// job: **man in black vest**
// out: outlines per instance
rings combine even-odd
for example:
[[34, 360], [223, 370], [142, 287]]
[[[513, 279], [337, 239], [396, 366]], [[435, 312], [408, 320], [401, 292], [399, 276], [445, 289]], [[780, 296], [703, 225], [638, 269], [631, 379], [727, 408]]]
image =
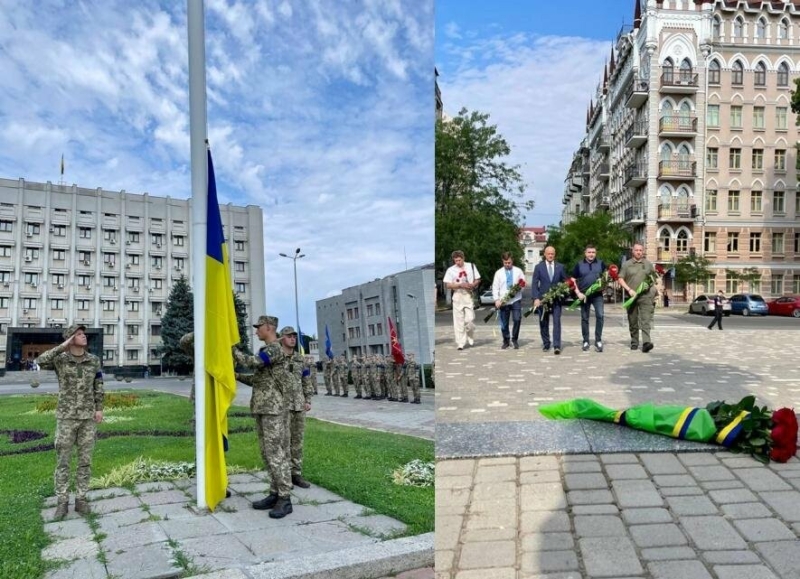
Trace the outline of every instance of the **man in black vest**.
[[712, 330], [714, 325], [717, 324], [720, 331], [722, 328], [723, 306], [725, 298], [722, 290], [719, 290], [717, 295], [713, 296], [712, 301], [714, 304], [714, 318], [711, 323], [708, 327], [709, 330]]
[[576, 296], [582, 300], [581, 311], [582, 349], [587, 352], [590, 348], [589, 335], [589, 324], [590, 308], [594, 306], [595, 316], [595, 347], [597, 352], [603, 352], [602, 334], [604, 321], [604, 304], [602, 291], [595, 292], [588, 296], [583, 293], [604, 273], [606, 266], [598, 257], [596, 248], [592, 243], [585, 246], [585, 258], [577, 263], [573, 271], [573, 276], [576, 280], [577, 284]]

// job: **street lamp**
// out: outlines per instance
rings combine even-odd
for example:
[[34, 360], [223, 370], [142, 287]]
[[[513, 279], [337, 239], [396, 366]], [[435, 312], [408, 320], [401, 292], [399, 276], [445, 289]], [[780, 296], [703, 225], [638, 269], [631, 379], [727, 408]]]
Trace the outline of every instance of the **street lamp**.
[[300, 335], [299, 314], [298, 296], [297, 275], [297, 267], [296, 269], [297, 260], [306, 256], [300, 253], [301, 249], [298, 247], [293, 255], [291, 256], [284, 253], [279, 253], [279, 256], [294, 260], [293, 261], [294, 281], [295, 302], [296, 312], [296, 321], [298, 336], [298, 349], [302, 341], [302, 336]]
[[423, 390], [427, 390], [426, 383], [424, 365], [424, 360], [422, 354], [421, 325], [420, 317], [419, 312], [419, 301], [417, 297], [413, 294], [407, 292], [407, 296], [415, 301], [416, 310], [418, 326], [418, 350], [420, 357], [421, 368], [422, 374], [422, 386]]

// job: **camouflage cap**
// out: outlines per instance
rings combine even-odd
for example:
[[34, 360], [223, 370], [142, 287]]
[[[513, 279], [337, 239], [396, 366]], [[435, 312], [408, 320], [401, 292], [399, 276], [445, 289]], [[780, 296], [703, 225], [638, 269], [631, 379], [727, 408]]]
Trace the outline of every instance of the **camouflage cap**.
[[273, 316], [265, 315], [261, 315], [253, 326], [255, 329], [265, 324], [273, 326], [277, 328], [278, 324], [278, 318]]
[[86, 331], [86, 326], [82, 324], [72, 324], [64, 330], [63, 335], [65, 339], [72, 337], [79, 329]]
[[297, 333], [292, 326], [287, 326], [283, 328], [282, 328], [280, 332], [280, 337], [292, 335], [297, 335]]

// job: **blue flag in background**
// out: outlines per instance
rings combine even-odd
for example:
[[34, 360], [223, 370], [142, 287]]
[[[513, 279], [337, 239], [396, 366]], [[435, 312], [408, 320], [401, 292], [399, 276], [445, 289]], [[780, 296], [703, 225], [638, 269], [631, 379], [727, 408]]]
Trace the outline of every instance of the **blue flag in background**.
[[325, 332], [326, 339], [325, 344], [325, 352], [329, 359], [334, 359], [334, 354], [332, 350], [332, 345], [327, 324], [326, 323]]

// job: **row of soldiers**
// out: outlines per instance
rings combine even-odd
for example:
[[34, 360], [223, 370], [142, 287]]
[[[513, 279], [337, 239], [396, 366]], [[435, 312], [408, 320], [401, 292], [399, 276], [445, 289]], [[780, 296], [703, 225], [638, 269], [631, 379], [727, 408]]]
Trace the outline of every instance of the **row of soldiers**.
[[420, 366], [415, 360], [413, 354], [407, 354], [405, 363], [397, 364], [391, 356], [372, 355], [355, 357], [351, 362], [343, 355], [323, 361], [323, 373], [327, 396], [349, 397], [349, 375], [352, 379], [355, 392], [355, 399], [387, 400], [401, 402], [409, 402], [409, 387], [413, 397], [410, 402], [420, 405]]

